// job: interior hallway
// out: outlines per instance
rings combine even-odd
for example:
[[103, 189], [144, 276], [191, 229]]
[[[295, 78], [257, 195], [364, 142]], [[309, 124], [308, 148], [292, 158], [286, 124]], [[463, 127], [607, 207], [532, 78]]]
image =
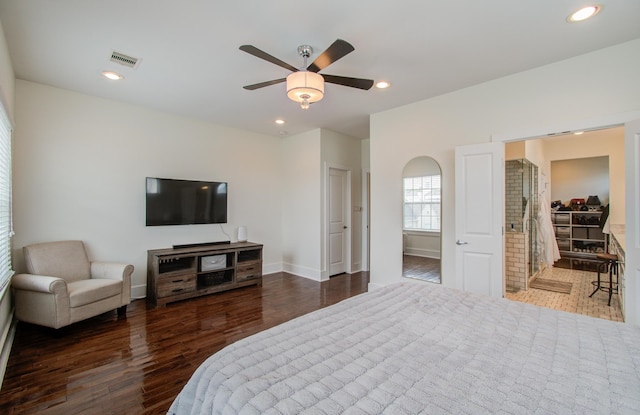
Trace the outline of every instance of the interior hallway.
[[[597, 279], [597, 273], [589, 271], [553, 267], [545, 269], [541, 274], [540, 278], [574, 283], [570, 294], [565, 294], [531, 288], [526, 291], [507, 292], [505, 298], [512, 300], [565, 311], [616, 321], [623, 321], [618, 296], [614, 293], [611, 302], [611, 306], [607, 306], [608, 294], [604, 291], [599, 291], [589, 298], [594, 288], [591, 282]], [[609, 278], [605, 274], [604, 278]]]

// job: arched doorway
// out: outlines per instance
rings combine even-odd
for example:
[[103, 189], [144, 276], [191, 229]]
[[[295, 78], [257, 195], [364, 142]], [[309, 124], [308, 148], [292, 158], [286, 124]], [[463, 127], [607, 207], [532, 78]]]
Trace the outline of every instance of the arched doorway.
[[412, 278], [435, 283], [441, 283], [441, 263], [440, 259], [441, 249], [441, 169], [439, 165], [433, 158], [426, 156], [421, 156], [408, 161], [403, 170], [403, 216], [402, 220], [403, 242], [403, 277]]

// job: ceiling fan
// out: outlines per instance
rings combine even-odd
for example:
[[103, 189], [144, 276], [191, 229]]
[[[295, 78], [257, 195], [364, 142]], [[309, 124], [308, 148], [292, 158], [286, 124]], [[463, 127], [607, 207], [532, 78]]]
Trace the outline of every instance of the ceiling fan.
[[294, 101], [299, 102], [303, 109], [307, 109], [310, 103], [316, 102], [322, 99], [324, 95], [324, 82], [366, 90], [371, 89], [374, 80], [324, 74], [320, 76], [318, 72], [355, 50], [351, 44], [341, 39], [337, 39], [307, 67], [307, 60], [313, 53], [312, 46], [302, 45], [298, 47], [297, 51], [304, 59], [304, 66], [299, 69], [268, 54], [252, 45], [242, 45], [239, 49], [245, 52], [289, 70], [292, 72], [288, 77], [244, 86], [243, 89], [253, 90], [287, 81], [287, 96]]

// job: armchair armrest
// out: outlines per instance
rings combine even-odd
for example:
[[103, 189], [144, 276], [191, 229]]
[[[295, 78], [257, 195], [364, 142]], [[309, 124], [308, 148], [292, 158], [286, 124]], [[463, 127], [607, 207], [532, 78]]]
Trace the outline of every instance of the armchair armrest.
[[66, 282], [64, 279], [56, 277], [32, 274], [17, 274], [12, 277], [11, 284], [14, 289], [47, 293], [56, 293], [67, 292]]
[[127, 264], [110, 262], [92, 261], [91, 264], [91, 278], [101, 278], [112, 279], [122, 281], [123, 289], [121, 299], [121, 305], [125, 306], [131, 302], [131, 276], [134, 270], [133, 265]]
[[120, 263], [96, 261], [91, 261], [91, 278], [101, 278], [121, 280], [125, 281], [130, 278], [134, 269], [133, 265]]
[[66, 281], [61, 278], [43, 275], [31, 274], [18, 274], [13, 276], [11, 283], [13, 291], [15, 295], [15, 315], [18, 320], [57, 329], [70, 323], [69, 298]]

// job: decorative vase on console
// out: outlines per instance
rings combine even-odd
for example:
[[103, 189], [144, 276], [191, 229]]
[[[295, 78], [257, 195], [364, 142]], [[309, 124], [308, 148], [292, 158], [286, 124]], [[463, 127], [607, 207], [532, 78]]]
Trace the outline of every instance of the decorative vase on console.
[[247, 242], [248, 238], [247, 237], [247, 230], [246, 226], [239, 226], [238, 229], [238, 242]]

